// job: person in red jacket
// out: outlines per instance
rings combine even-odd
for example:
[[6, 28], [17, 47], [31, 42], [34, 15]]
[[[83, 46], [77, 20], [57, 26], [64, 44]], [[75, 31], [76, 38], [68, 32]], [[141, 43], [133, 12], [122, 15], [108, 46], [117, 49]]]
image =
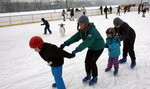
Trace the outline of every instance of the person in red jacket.
[[41, 37], [37, 36], [33, 36], [30, 40], [29, 42], [29, 46], [37, 52], [38, 52], [41, 57], [47, 62], [50, 67], [51, 65], [51, 70], [54, 77], [56, 83], [54, 83], [53, 82], [52, 87], [57, 87], [57, 89], [66, 89], [62, 76], [62, 66], [64, 63], [64, 57], [68, 58], [72, 58], [75, 57], [71, 54], [57, 47], [57, 46], [50, 43], [47, 43], [43, 41]]

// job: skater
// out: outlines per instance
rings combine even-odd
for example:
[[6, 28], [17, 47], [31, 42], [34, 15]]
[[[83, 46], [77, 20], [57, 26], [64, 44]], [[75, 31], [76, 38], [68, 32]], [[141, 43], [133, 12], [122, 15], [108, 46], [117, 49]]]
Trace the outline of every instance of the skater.
[[59, 30], [61, 37], [64, 37], [65, 35], [65, 30], [64, 25], [66, 25], [62, 23], [58, 25], [60, 26]]
[[124, 15], [127, 11], [128, 7], [128, 5], [125, 5], [124, 8]]
[[109, 54], [107, 69], [106, 67], [105, 72], [110, 71], [113, 65], [114, 65], [114, 75], [115, 77], [118, 73], [119, 66], [118, 59], [118, 58], [120, 54], [120, 40], [119, 36], [116, 35], [115, 29], [111, 27], [112, 28], [108, 28], [106, 31], [107, 36], [106, 41], [105, 47], [108, 48], [108, 56]]
[[66, 19], [66, 15], [69, 15], [64, 11], [66, 10], [62, 10], [62, 12], [61, 16], [63, 16], [63, 21], [67, 20]]
[[112, 7], [110, 5], [109, 10], [110, 14], [112, 14]]
[[65, 51], [50, 43], [43, 42], [42, 38], [38, 36], [34, 36], [30, 39], [29, 44], [29, 46], [37, 52], [39, 53], [39, 54], [44, 60], [45, 61], [47, 62], [49, 66], [51, 66], [52, 75], [54, 76], [55, 82], [55, 83], [51, 84], [53, 85], [51, 86], [56, 88], [57, 86], [57, 89], [66, 89], [62, 76], [62, 66], [64, 62], [64, 57], [69, 58], [75, 57], [73, 55]]
[[138, 9], [138, 13], [139, 15], [142, 9], [142, 4], [139, 4]]
[[60, 47], [63, 48], [66, 46], [68, 46], [80, 40], [81, 39], [84, 41], [78, 45], [74, 51], [72, 51], [72, 54], [77, 55], [75, 54], [82, 51], [86, 48], [88, 48], [85, 60], [85, 67], [86, 75], [83, 79], [83, 80], [81, 81], [86, 82], [89, 80], [89, 85], [92, 85], [96, 83], [98, 79], [98, 71], [96, 62], [102, 53], [105, 45], [104, 41], [102, 37], [98, 31], [93, 23], [89, 23], [89, 20], [87, 16], [81, 16], [78, 21], [80, 27], [79, 31], [66, 41], [62, 44], [61, 45]]
[[53, 33], [51, 32], [49, 22], [43, 18], [41, 20], [43, 21], [43, 25], [42, 23], [41, 26], [44, 25], [45, 25], [44, 32], [44, 34], [47, 34], [47, 29], [51, 35]]
[[100, 8], [99, 7], [101, 14], [102, 16], [103, 14], [103, 7], [101, 5]]
[[123, 39], [123, 58], [119, 60], [119, 63], [125, 63], [127, 60], [127, 58], [128, 52], [131, 59], [131, 63], [130, 67], [133, 68], [136, 66], [136, 59], [134, 49], [134, 44], [136, 36], [136, 34], [134, 30], [125, 22], [121, 19], [117, 17], [113, 20], [114, 27], [115, 25], [115, 30], [118, 34], [120, 37], [121, 42]]
[[74, 21], [74, 8], [72, 8], [70, 12], [70, 21]]
[[118, 13], [120, 17], [120, 15], [121, 6], [119, 6], [117, 7], [117, 11], [116, 15], [118, 15]]
[[107, 19], [108, 19], [107, 15], [109, 11], [109, 10], [106, 5], [104, 9], [105, 17]]
[[144, 7], [142, 11], [142, 17], [145, 17], [146, 9], [148, 8]]

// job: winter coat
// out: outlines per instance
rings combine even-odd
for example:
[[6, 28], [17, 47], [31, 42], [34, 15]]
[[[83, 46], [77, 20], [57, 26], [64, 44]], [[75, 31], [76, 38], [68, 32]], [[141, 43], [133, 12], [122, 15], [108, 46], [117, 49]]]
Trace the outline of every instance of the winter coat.
[[71, 9], [70, 14], [70, 16], [74, 16], [74, 9]]
[[84, 41], [78, 45], [80, 46], [77, 46], [75, 50], [78, 52], [82, 51], [83, 50], [84, 50], [87, 46], [89, 50], [100, 50], [104, 48], [105, 44], [103, 39], [99, 32], [97, 30], [94, 24], [92, 23], [91, 22], [88, 26], [87, 31], [85, 32], [81, 29], [79, 29], [79, 31], [69, 39], [63, 43], [65, 43], [65, 45], [69, 46], [69, 45], [78, 41], [81, 39]]
[[118, 28], [115, 28], [115, 30], [118, 34], [120, 37], [121, 42], [123, 39], [125, 41], [130, 40], [134, 40], [135, 38], [135, 32], [126, 22], [122, 22], [124, 23]]
[[50, 64], [50, 66], [55, 67], [63, 65], [64, 61], [64, 57], [68, 58], [72, 58], [73, 56], [73, 55], [59, 48], [55, 45], [48, 43], [44, 43], [44, 45], [40, 52], [39, 53], [42, 58]]
[[45, 26], [49, 28], [50, 26], [47, 20], [43, 20], [43, 24], [40, 25], [47, 25]]
[[106, 13], [110, 11], [109, 10], [106, 6], [104, 9], [105, 14]]
[[107, 37], [106, 40], [106, 44], [105, 44], [108, 48], [108, 54], [110, 58], [114, 58], [119, 56], [120, 54], [120, 40], [119, 36], [115, 36], [112, 38]]

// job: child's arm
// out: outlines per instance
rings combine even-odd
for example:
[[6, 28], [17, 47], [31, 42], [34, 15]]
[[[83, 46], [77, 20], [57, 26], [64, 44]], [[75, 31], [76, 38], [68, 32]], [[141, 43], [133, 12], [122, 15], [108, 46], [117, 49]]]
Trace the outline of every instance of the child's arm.
[[62, 52], [63, 57], [70, 58], [72, 58], [76, 56], [74, 55], [73, 55], [62, 49], [60, 49]]
[[53, 53], [55, 56], [52, 57], [54, 58], [59, 57], [62, 58], [60, 57], [72, 58], [75, 56], [62, 49], [57, 47], [56, 45], [51, 45], [51, 51], [52, 49]]
[[45, 24], [41, 24], [41, 26], [43, 25]]
[[108, 43], [109, 45], [108, 39], [110, 38], [106, 38], [105, 48], [108, 48]]

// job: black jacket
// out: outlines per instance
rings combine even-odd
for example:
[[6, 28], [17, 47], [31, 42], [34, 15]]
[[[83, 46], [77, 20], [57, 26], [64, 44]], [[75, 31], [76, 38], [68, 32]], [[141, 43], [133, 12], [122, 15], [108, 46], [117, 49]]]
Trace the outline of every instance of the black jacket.
[[46, 27], [50, 27], [49, 22], [47, 20], [43, 20], [43, 24], [40, 25], [45, 25]]
[[49, 65], [54, 67], [63, 65], [64, 61], [64, 57], [69, 58], [75, 57], [73, 55], [59, 48], [55, 45], [48, 43], [44, 43], [44, 45], [40, 52], [39, 53], [42, 58], [49, 63], [51, 62], [53, 64]]
[[125, 22], [124, 21], [120, 28], [115, 28], [115, 30], [118, 34], [119, 35], [121, 40], [134, 40], [135, 38], [135, 31]]
[[106, 13], [110, 11], [109, 10], [106, 6], [104, 9], [105, 14]]

